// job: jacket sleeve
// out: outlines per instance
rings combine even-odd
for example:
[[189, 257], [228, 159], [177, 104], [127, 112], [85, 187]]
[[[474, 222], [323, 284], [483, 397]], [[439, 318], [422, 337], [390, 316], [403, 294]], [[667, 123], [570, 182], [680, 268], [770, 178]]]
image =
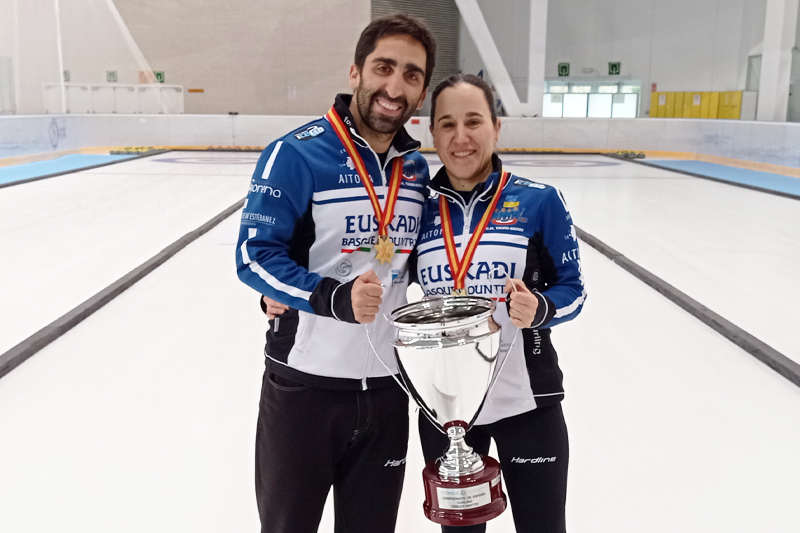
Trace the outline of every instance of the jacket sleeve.
[[539, 256], [545, 259], [541, 274], [544, 278], [545, 288], [541, 293], [536, 293], [539, 300], [539, 307], [531, 327], [536, 329], [548, 328], [572, 319], [579, 314], [586, 298], [583, 276], [581, 272], [580, 259], [577, 236], [573, 226], [572, 219], [562, 195], [558, 189], [550, 187], [546, 191], [546, 196], [539, 210], [539, 226], [541, 234]]
[[240, 280], [262, 294], [293, 308], [346, 321], [354, 321], [349, 303], [350, 291], [333, 278], [326, 278], [309, 271], [290, 257], [289, 250], [296, 226], [310, 208], [314, 187], [314, 176], [308, 165], [292, 146], [277, 140], [266, 148], [257, 163], [243, 211], [236, 253], [237, 272]]

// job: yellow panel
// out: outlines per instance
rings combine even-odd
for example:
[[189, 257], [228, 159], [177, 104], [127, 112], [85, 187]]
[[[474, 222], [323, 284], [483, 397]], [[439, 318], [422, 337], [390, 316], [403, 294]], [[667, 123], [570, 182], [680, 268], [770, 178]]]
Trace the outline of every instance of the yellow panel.
[[728, 106], [726, 102], [728, 98], [728, 93], [723, 91], [719, 93], [718, 114], [718, 119], [727, 119], [727, 112]]
[[667, 93], [667, 100], [666, 111], [664, 117], [671, 118], [675, 116], [675, 93]]
[[[658, 117], [660, 118], [664, 118], [667, 116], [666, 113], [667, 107], [666, 103], [658, 106]], [[659, 99], [661, 99], [662, 94], [665, 98], [665, 101], [668, 101], [668, 93], [662, 92], [659, 93]]]
[[701, 118], [702, 98], [702, 93], [693, 93], [692, 97], [691, 118]]
[[711, 93], [707, 92], [703, 92], [701, 95], [700, 118], [707, 119], [709, 118], [710, 96]]
[[691, 118], [691, 112], [693, 93], [691, 92], [685, 92], [684, 95], [683, 101], [682, 118]]
[[649, 117], [653, 118], [658, 116], [658, 94], [660, 93], [655, 92], [651, 92], [651, 97]]
[[720, 92], [711, 92], [709, 99], [709, 119], [717, 119], [719, 116], [719, 108]]
[[720, 118], [727, 119], [731, 118], [731, 91], [726, 91], [721, 93], [720, 114]]

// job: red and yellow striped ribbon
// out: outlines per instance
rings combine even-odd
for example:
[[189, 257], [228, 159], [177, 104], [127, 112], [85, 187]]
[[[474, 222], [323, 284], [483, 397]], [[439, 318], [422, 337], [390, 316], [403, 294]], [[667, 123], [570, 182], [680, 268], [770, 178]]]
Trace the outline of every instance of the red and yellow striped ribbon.
[[335, 109], [331, 108], [326, 115], [334, 130], [354, 164], [361, 181], [367, 191], [379, 224], [379, 236], [384, 237], [388, 236], [388, 227], [393, 218], [395, 205], [398, 197], [402, 177], [403, 157], [394, 157], [391, 176], [385, 206], [381, 208], [378, 197], [375, 191], [364, 163], [345, 125]]
[[460, 260], [457, 252], [447, 197], [441, 194], [439, 198], [440, 214], [445, 248], [454, 283], [454, 295], [465, 295], [465, 282], [466, 276], [481, 237], [485, 231], [498, 203], [500, 196], [508, 178], [508, 172], [501, 172], [501, 178], [496, 191], [487, 209], [472, 234]]

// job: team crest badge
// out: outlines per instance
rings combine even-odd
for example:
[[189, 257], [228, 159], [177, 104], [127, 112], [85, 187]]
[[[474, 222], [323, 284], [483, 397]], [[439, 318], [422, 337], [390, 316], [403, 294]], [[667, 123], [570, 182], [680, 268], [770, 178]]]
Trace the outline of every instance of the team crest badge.
[[492, 217], [492, 223], [503, 226], [509, 226], [517, 223], [518, 222], [525, 222], [528, 220], [522, 217], [524, 209], [519, 207], [520, 203], [517, 197], [513, 196], [509, 196], [495, 211]]

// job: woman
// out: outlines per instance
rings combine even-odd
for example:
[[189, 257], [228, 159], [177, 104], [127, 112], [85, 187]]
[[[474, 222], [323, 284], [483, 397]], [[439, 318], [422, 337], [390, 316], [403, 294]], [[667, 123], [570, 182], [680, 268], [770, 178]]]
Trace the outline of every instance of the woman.
[[[431, 194], [423, 212], [422, 227], [417, 246], [417, 278], [426, 296], [461, 294], [491, 297], [501, 302], [493, 318], [503, 327], [501, 357], [517, 334], [498, 379], [466, 440], [479, 453], [488, 454], [491, 439], [495, 439], [517, 532], [565, 532], [565, 508], [568, 455], [567, 431], [560, 404], [563, 397], [562, 376], [550, 338], [550, 327], [577, 316], [585, 298], [576, 236], [566, 204], [557, 189], [506, 173], [494, 151], [501, 126], [495, 112], [491, 88], [481, 78], [469, 75], [454, 75], [440, 83], [432, 93], [431, 126], [435, 148], [444, 166], [430, 182]], [[418, 422], [425, 459], [427, 463], [441, 456], [449, 440], [422, 415]], [[462, 527], [442, 527], [445, 532], [485, 531], [485, 525]]]

